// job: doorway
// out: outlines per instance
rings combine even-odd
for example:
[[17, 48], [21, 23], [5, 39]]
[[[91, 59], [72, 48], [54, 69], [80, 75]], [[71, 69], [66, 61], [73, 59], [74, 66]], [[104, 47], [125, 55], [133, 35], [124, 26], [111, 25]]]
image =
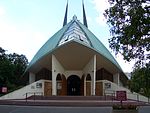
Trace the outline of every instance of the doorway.
[[72, 75], [68, 77], [67, 82], [67, 95], [74, 96], [79, 96], [80, 94], [80, 88], [81, 82], [80, 78], [76, 75]]

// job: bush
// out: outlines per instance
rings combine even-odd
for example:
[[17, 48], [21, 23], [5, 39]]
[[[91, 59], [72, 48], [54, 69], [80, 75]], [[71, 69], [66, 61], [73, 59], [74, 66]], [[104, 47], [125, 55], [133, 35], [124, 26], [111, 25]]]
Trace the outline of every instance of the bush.
[[117, 109], [120, 110], [124, 109], [129, 110], [137, 110], [137, 105], [133, 105], [129, 104], [130, 105], [113, 105], [113, 109]]

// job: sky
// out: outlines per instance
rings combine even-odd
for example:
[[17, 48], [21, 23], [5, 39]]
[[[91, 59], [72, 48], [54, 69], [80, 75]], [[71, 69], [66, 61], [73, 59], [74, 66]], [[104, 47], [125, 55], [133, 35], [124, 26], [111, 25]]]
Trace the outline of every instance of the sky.
[[[13, 53], [24, 54], [30, 62], [36, 53], [46, 41], [60, 29], [62, 28], [65, 11], [67, 0], [0, 0], [0, 47], [1, 47], [9, 52], [9, 53]], [[109, 47], [108, 39], [110, 38], [109, 26], [106, 24], [106, 20], [103, 15], [104, 10], [109, 7], [107, 0], [84, 0], [85, 7], [89, 30], [97, 36], [98, 38], [114, 56], [122, 68], [124, 72], [132, 72], [133, 62], [126, 62], [124, 61], [122, 56], [120, 55], [115, 56], [114, 53]], [[76, 15], [78, 19], [82, 22], [83, 21], [82, 16], [82, 0], [69, 0], [68, 13], [68, 22], [71, 20], [74, 15]]]

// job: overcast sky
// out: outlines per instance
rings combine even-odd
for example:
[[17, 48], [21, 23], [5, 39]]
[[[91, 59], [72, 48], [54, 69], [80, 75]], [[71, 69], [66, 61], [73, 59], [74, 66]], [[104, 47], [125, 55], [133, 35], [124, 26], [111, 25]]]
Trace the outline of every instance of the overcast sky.
[[[66, 4], [67, 0], [0, 0], [0, 47], [1, 47], [11, 53], [15, 52], [19, 54], [23, 54], [27, 57], [30, 62], [36, 53], [45, 42], [62, 27]], [[112, 54], [114, 54], [112, 51], [109, 47], [108, 38], [110, 37], [109, 28], [103, 15], [104, 10], [108, 7], [109, 7], [109, 5], [106, 0], [84, 0], [86, 12], [88, 23], [89, 30], [91, 30], [108, 49], [109, 49]], [[82, 23], [82, 0], [69, 0], [68, 13], [68, 21], [70, 21], [75, 14]], [[124, 72], [131, 72], [132, 70], [133, 63], [128, 63], [124, 61], [120, 55], [118, 56], [114, 56], [122, 68]]]

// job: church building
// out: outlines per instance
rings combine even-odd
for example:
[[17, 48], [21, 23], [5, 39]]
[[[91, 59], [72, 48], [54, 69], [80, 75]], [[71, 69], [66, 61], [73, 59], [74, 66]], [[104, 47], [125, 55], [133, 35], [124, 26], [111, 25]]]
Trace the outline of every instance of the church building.
[[[85, 11], [84, 4], [82, 5], [83, 9], [83, 23], [80, 22], [75, 15], [73, 17], [71, 21], [67, 23], [68, 4], [67, 2], [66, 9], [64, 18], [63, 27], [50, 38], [40, 49], [34, 57], [30, 63], [26, 71], [29, 72], [29, 82], [30, 84], [37, 81], [42, 79], [47, 80], [44, 84], [44, 95], [48, 96], [53, 95], [82, 95], [86, 96], [95, 95], [101, 95], [102, 97], [104, 91], [103, 80], [106, 80], [116, 84], [117, 85], [126, 86], [127, 78], [123, 72], [121, 68], [115, 59], [107, 49], [95, 35], [88, 29], [88, 25]], [[108, 83], [108, 87], [110, 87], [109, 85]]]
[[115, 96], [117, 91], [123, 90], [127, 92], [127, 99], [137, 99], [137, 95], [143, 101], [147, 101], [145, 97], [136, 93], [133, 93], [128, 89], [127, 84], [128, 79], [115, 59], [112, 55], [102, 43], [88, 28], [88, 23], [86, 17], [85, 9], [84, 7], [84, 3], [82, 3], [83, 13], [83, 24], [79, 20], [75, 14], [70, 22], [67, 21], [68, 6], [67, 2], [66, 8], [63, 25], [63, 27], [51, 37], [48, 40], [39, 50], [35, 55], [31, 61], [25, 72], [25, 73], [29, 73], [29, 84], [20, 89], [0, 97], [0, 99], [23, 99], [29, 97], [33, 95], [50, 96], [104, 96], [108, 95]]

